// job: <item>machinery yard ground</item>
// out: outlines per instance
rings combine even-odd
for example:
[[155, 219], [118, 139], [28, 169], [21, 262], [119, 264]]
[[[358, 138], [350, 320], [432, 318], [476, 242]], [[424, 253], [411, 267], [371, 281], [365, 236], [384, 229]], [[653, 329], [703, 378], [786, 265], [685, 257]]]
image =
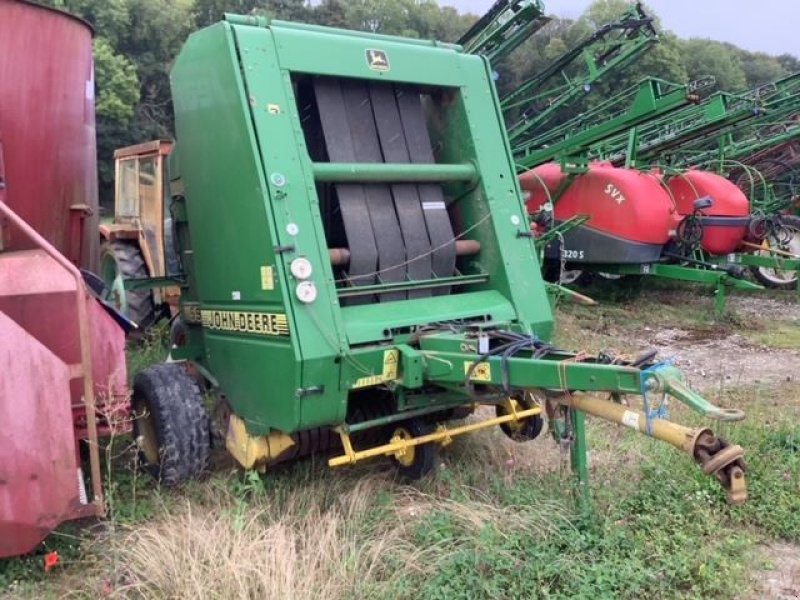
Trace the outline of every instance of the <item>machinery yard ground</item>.
[[[732, 298], [725, 319], [713, 321], [712, 297], [691, 289], [672, 291], [655, 289], [630, 300], [593, 307], [559, 306], [557, 343], [578, 350], [659, 348], [664, 358], [673, 355], [692, 385], [720, 405], [742, 407], [749, 417], [742, 423], [723, 424], [721, 434], [748, 449], [750, 500], [743, 506], [726, 506], [723, 491], [681, 454], [636, 434], [593, 419], [589, 429], [592, 509], [583, 514], [573, 498], [568, 456], [547, 435], [527, 444], [515, 444], [493, 429], [456, 441], [441, 453], [437, 474], [411, 487], [394, 482], [394, 471], [379, 460], [334, 473], [318, 458], [274, 468], [268, 477], [244, 476], [221, 453], [209, 481], [193, 483], [177, 491], [161, 491], [134, 469], [129, 439], [116, 439], [107, 452], [108, 497], [113, 513], [109, 521], [68, 526], [47, 540], [47, 550], [59, 552], [60, 565], [45, 574], [42, 555], [0, 563], [0, 597], [285, 598], [696, 598], [787, 599], [800, 597], [800, 410], [800, 306], [792, 294]], [[130, 350], [130, 373], [163, 357], [162, 333]], [[704, 422], [680, 406], [670, 406], [671, 413], [695, 426]]]

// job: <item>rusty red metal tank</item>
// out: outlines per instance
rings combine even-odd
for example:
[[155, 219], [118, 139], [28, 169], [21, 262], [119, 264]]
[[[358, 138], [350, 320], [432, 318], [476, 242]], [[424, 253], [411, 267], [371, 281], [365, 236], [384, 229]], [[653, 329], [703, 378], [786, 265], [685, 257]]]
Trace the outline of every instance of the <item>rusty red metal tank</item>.
[[683, 215], [695, 214], [697, 201], [710, 202], [710, 206], [700, 209], [698, 216], [703, 226], [702, 248], [713, 255], [724, 255], [735, 251], [740, 245], [746, 235], [750, 217], [750, 207], [749, 200], [739, 187], [724, 177], [712, 172], [691, 169], [669, 179], [667, 185], [674, 199], [679, 213]]
[[[62, 12], [22, 0], [0, 0], [0, 142], [5, 172], [0, 173], [8, 188], [7, 201], [11, 208], [75, 264], [96, 270], [99, 249], [96, 244], [98, 199], [95, 134], [92, 30], [86, 22]], [[6, 250], [31, 247], [28, 239], [4, 226], [2, 245]]]
[[[571, 262], [586, 263], [642, 264], [658, 260], [677, 225], [679, 216], [659, 174], [615, 167], [607, 163], [590, 164], [587, 173], [576, 175], [570, 183], [558, 164], [553, 163], [542, 165], [520, 176], [521, 187], [528, 194], [527, 205], [529, 213], [534, 214], [548, 203], [554, 204], [554, 217], [557, 223], [579, 215], [586, 215], [590, 218], [585, 224], [567, 232], [564, 237], [564, 257]], [[548, 258], [557, 258], [549, 250]]]
[[77, 18], [21, 0], [0, 0], [0, 243], [0, 386], [0, 558], [33, 552], [53, 529], [66, 520], [104, 515], [99, 438], [128, 430], [130, 425], [124, 333], [108, 310], [92, 295], [76, 265], [93, 268], [98, 248], [94, 109], [91, 28]]

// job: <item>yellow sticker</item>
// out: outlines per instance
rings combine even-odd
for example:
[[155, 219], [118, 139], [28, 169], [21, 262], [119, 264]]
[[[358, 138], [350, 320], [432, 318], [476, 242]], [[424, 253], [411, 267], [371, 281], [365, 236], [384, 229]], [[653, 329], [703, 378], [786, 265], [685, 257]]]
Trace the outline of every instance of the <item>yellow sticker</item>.
[[274, 280], [274, 274], [272, 266], [260, 266], [261, 282], [261, 286], [263, 290], [271, 291], [275, 289]]
[[[491, 367], [489, 363], [483, 362], [477, 364], [474, 369], [472, 369], [474, 362], [464, 362], [464, 369], [465, 375], [469, 375], [472, 381], [489, 382], [492, 380], [491, 373]], [[470, 371], [472, 368], [471, 375], [470, 375]]]
[[215, 310], [201, 310], [201, 321], [203, 326], [209, 329], [221, 331], [249, 333], [268, 336], [288, 336], [289, 332], [287, 316], [285, 314]]
[[383, 370], [381, 374], [361, 377], [353, 384], [352, 389], [374, 386], [397, 379], [398, 375], [399, 351], [396, 349], [385, 350], [383, 357]]
[[399, 357], [399, 351], [395, 349], [384, 351], [383, 368], [383, 376], [387, 378], [387, 380], [393, 380], [397, 378]]
[[274, 114], [272, 115], [280, 114], [281, 110], [279, 105], [277, 104], [268, 104], [267, 106], [267, 110], [269, 114]]

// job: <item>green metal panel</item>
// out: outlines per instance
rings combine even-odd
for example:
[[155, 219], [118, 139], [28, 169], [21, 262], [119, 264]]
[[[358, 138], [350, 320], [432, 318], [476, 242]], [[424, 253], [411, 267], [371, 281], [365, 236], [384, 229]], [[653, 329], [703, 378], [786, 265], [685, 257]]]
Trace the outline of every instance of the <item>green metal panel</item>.
[[420, 320], [420, 315], [424, 314], [427, 321], [436, 322], [457, 319], [480, 319], [486, 316], [492, 323], [512, 323], [517, 316], [513, 305], [502, 295], [493, 289], [454, 296], [441, 296], [409, 300], [398, 304], [393, 311], [387, 313], [386, 305], [380, 304], [346, 307], [342, 308], [347, 334], [347, 338], [351, 345], [356, 345], [377, 340], [390, 340], [393, 336], [392, 331], [418, 324]]
[[[296, 358], [303, 363], [300, 383], [290, 396], [303, 405], [300, 427], [305, 428], [343, 420], [346, 405], [338, 384], [339, 372], [337, 357], [345, 351], [343, 329], [332, 284], [333, 276], [310, 164], [305, 146], [289, 75], [280, 68], [272, 29], [235, 26], [234, 30], [253, 125], [260, 141], [258, 152], [270, 197], [269, 201], [276, 231], [273, 243], [278, 246], [295, 248], [276, 258], [276, 271], [285, 283], [286, 297], [284, 301], [293, 325], [292, 338], [296, 346]], [[297, 302], [289, 272], [290, 261], [303, 256], [311, 262], [318, 291], [317, 301], [311, 304]], [[298, 395], [298, 389], [323, 388], [325, 393], [310, 396]]]
[[[274, 34], [280, 69], [291, 72], [328, 75], [444, 86], [458, 86], [463, 83], [462, 68], [465, 58], [450, 47], [437, 47], [432, 41], [425, 44], [409, 44], [406, 39], [387, 36], [363, 36], [340, 30], [310, 26], [300, 28], [289, 24], [274, 21], [270, 30]], [[369, 50], [379, 50], [385, 52], [389, 64], [386, 70], [372, 69], [366, 56]], [[325, 35], [308, 35], [321, 32]]]
[[[251, 124], [249, 109], [229, 24], [218, 24], [191, 36], [178, 58], [171, 76], [176, 115], [176, 130], [181, 148], [181, 171], [187, 198], [187, 214], [191, 228], [191, 259], [197, 276], [195, 293], [205, 309], [227, 311], [248, 311], [285, 314], [287, 289], [285, 279], [276, 276], [274, 290], [262, 289], [260, 271], [262, 266], [276, 265], [274, 252], [275, 226], [268, 208], [267, 188], [257, 157], [257, 140]], [[299, 410], [291, 403], [265, 402], [265, 392], [274, 397], [291, 397], [300, 383], [300, 358], [295, 335], [265, 340], [238, 334], [205, 331], [202, 363], [219, 381], [236, 413], [243, 417], [254, 433], [264, 433], [270, 425], [289, 431], [299, 426]], [[267, 375], [266, 365], [275, 369], [271, 378]]]
[[[315, 28], [242, 26], [223, 23], [194, 34], [181, 52], [172, 75], [187, 217], [191, 225], [191, 264], [199, 276], [184, 297], [198, 300], [204, 319], [212, 315], [233, 321], [234, 327], [215, 329], [204, 323], [201, 364], [213, 375], [253, 435], [275, 427], [288, 432], [344, 420], [349, 376], [341, 372], [342, 357], [351, 352], [348, 345], [391, 340], [384, 332], [449, 319], [488, 317], [496, 323], [515, 321], [519, 329], [549, 338], [553, 319], [539, 272], [532, 240], [517, 235], [528, 227], [485, 60], [430, 45], [328, 31], [325, 36], [308, 34]], [[444, 167], [404, 166], [400, 170], [421, 173], [421, 180], [441, 177], [474, 186], [459, 200], [462, 219], [479, 222], [466, 239], [480, 239], [482, 252], [466, 266], [463, 294], [402, 303], [341, 308], [337, 295], [315, 187], [315, 168], [305, 147], [290, 71], [456, 86], [450, 108], [437, 114], [432, 135], [453, 136], [464, 144], [447, 143], [449, 150], [436, 158]], [[311, 262], [318, 293], [315, 303], [297, 302], [288, 265], [300, 255]], [[264, 314], [284, 316], [288, 335], [271, 335], [239, 327], [237, 319], [254, 318], [257, 324]], [[373, 71], [365, 55], [370, 48], [385, 52], [390, 64], [389, 71]], [[316, 166], [320, 179], [336, 177], [336, 165]], [[271, 270], [271, 287], [264, 284], [263, 269]], [[420, 73], [420, 61], [429, 68]]]

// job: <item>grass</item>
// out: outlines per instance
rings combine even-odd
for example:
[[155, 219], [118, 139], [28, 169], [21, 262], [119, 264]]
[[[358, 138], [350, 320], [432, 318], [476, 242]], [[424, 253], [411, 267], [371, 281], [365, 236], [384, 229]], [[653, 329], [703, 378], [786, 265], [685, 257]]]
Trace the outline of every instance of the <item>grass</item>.
[[773, 322], [766, 324], [763, 331], [754, 331], [748, 333], [744, 336], [753, 343], [759, 345], [769, 348], [784, 349], [791, 349], [800, 348], [800, 319], [791, 319], [793, 320]]
[[[62, 553], [63, 566], [49, 575], [42, 572], [41, 556], [0, 563], [0, 588], [5, 585], [10, 597], [23, 597], [218, 598], [288, 597], [435, 599], [526, 598], [730, 598], [747, 594], [754, 571], [768, 564], [763, 545], [780, 541], [795, 549], [800, 543], [800, 395], [792, 384], [727, 387], [708, 382], [720, 404], [746, 408], [746, 422], [717, 427], [718, 433], [746, 448], [750, 501], [742, 507], [726, 506], [723, 491], [685, 456], [668, 447], [591, 418], [589, 424], [593, 511], [579, 511], [567, 456], [546, 436], [528, 444], [515, 444], [493, 429], [458, 439], [442, 452], [436, 475], [413, 486], [399, 484], [386, 464], [379, 461], [331, 472], [321, 461], [309, 460], [275, 468], [263, 478], [222, 465], [208, 479], [172, 492], [158, 490], [149, 479], [137, 474], [125, 440], [117, 440], [110, 452], [109, 495], [114, 511], [113, 518], [88, 530], [69, 529], [47, 541]], [[692, 312], [659, 291], [638, 302], [590, 309], [565, 305], [559, 324], [561, 343], [594, 350], [618, 343], [637, 328], [675, 326], [706, 333], [732, 323], [715, 324], [700, 308]], [[133, 351], [130, 364], [143, 366], [163, 356], [163, 333], [157, 333]], [[735, 327], [746, 337], [772, 332], [769, 320], [747, 318]], [[672, 406], [673, 419], [694, 426], [707, 424], [681, 407]], [[800, 324], [788, 321], [780, 325], [794, 336]]]

